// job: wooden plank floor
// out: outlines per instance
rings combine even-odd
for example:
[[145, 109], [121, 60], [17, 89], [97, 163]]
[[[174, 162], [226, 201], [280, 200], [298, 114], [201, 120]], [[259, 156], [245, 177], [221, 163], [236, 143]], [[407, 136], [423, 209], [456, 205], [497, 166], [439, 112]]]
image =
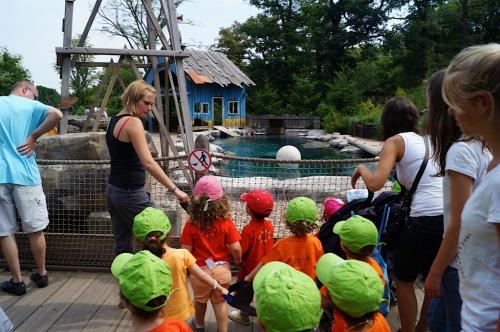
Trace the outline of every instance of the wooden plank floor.
[[[50, 271], [50, 284], [45, 288], [39, 290], [29, 279], [29, 271], [23, 271], [23, 278], [27, 284], [27, 294], [20, 297], [0, 292], [0, 305], [15, 326], [14, 331], [62, 331], [66, 332], [81, 331], [125, 331], [130, 330], [131, 322], [127, 310], [118, 308], [119, 296], [117, 284], [111, 273], [72, 272]], [[229, 321], [229, 331], [244, 332], [261, 331], [257, 321], [252, 318], [252, 323], [246, 327]], [[207, 332], [217, 332], [214, 312], [209, 304], [205, 321]], [[396, 307], [393, 307], [387, 319], [395, 332], [399, 326], [399, 319]], [[422, 303], [423, 295], [421, 284], [417, 284], [416, 290], [418, 302]], [[10, 278], [8, 271], [1, 271], [0, 276], [0, 281], [6, 280]], [[228, 306], [229, 312], [233, 309]]]

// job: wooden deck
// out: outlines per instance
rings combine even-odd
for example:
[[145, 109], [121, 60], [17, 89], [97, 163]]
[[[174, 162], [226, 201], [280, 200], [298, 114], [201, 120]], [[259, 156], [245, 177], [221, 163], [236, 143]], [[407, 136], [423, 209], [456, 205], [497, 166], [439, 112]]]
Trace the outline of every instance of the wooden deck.
[[[119, 296], [116, 280], [110, 273], [72, 272], [50, 271], [50, 283], [46, 288], [38, 289], [29, 279], [29, 271], [23, 271], [23, 278], [27, 284], [27, 294], [20, 297], [0, 292], [0, 305], [11, 320], [15, 327], [14, 331], [62, 331], [66, 332], [77, 331], [125, 331], [130, 330], [131, 324], [127, 310], [118, 308]], [[252, 324], [244, 327], [229, 320], [229, 331], [244, 332], [261, 331], [257, 321], [252, 318]], [[206, 332], [217, 332], [214, 314], [210, 306], [206, 318]], [[397, 309], [393, 307], [388, 319], [392, 329], [396, 331], [399, 324]], [[6, 280], [10, 278], [8, 271], [1, 271], [0, 276], [0, 281]], [[417, 298], [421, 301], [423, 297], [422, 289], [417, 286]], [[233, 308], [229, 307], [229, 311]]]

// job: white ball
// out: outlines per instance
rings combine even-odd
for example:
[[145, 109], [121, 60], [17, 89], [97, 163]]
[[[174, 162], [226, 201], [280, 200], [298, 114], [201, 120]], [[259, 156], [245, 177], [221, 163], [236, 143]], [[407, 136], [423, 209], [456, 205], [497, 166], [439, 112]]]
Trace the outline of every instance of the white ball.
[[[301, 154], [299, 150], [294, 146], [288, 145], [282, 147], [277, 151], [276, 155], [276, 159], [279, 160], [295, 160], [293, 161], [301, 160]], [[298, 164], [280, 164], [280, 166], [288, 168], [298, 168]]]

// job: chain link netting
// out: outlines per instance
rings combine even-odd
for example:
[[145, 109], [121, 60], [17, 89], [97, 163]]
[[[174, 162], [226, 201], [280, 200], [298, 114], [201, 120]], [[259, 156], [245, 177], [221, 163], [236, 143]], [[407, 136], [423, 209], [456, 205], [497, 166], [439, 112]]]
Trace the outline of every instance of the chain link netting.
[[[47, 246], [47, 265], [55, 266], [96, 267], [109, 267], [114, 256], [111, 220], [107, 210], [106, 189], [110, 167], [109, 161], [73, 160], [69, 161], [47, 160], [38, 160], [49, 212], [50, 223], [45, 231]], [[317, 203], [319, 216], [323, 215], [323, 198], [334, 196], [345, 200], [345, 191], [351, 188], [350, 176], [357, 164], [363, 163], [373, 168], [377, 159], [325, 160], [308, 160], [292, 162], [212, 154], [212, 163], [210, 174], [218, 176], [225, 192], [230, 199], [233, 220], [240, 231], [249, 220], [245, 207], [245, 203], [240, 201], [240, 195], [252, 189], [264, 189], [271, 192], [275, 200], [275, 207], [269, 219], [273, 222], [276, 239], [288, 235], [283, 218], [287, 201], [298, 196], [307, 196]], [[169, 192], [153, 178], [147, 176], [147, 187], [157, 207], [163, 210], [169, 217], [173, 225], [173, 229], [169, 237], [169, 244], [176, 247], [183, 224], [188, 220], [188, 215]], [[185, 176], [186, 172], [192, 174], [188, 167], [186, 155], [181, 157], [158, 158], [157, 161], [181, 190], [191, 194], [191, 188]], [[16, 236], [19, 246], [21, 265], [33, 265], [32, 257], [26, 235], [17, 232]], [[390, 188], [391, 182], [387, 181], [385, 189]], [[363, 184], [358, 182], [357, 188], [363, 188]]]

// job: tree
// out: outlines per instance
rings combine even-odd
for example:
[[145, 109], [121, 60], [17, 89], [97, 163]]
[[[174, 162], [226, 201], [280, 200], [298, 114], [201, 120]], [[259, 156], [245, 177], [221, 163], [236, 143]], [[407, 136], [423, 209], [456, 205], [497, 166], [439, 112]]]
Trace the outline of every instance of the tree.
[[23, 67], [21, 62], [22, 60], [21, 56], [16, 55], [12, 54], [5, 48], [0, 48], [0, 95], [6, 95], [10, 94], [11, 89], [15, 82], [21, 80], [31, 80], [31, 76], [29, 71]]
[[[102, 25], [101, 31], [110, 34], [111, 36], [124, 38], [129, 47], [135, 49], [149, 49], [147, 17], [147, 13], [141, 0], [109, 0], [99, 11], [99, 15]], [[167, 21], [161, 10], [161, 4], [159, 0], [152, 0], [151, 5], [162, 30], [167, 25]], [[175, 0], [176, 7], [186, 0]], [[155, 39], [157, 43], [159, 39], [157, 35]]]
[[57, 108], [59, 108], [61, 98], [59, 93], [54, 89], [45, 87], [45, 86], [38, 85], [37, 87], [38, 93], [39, 91], [39, 96], [38, 100], [43, 103], [47, 105], [53, 106]]

